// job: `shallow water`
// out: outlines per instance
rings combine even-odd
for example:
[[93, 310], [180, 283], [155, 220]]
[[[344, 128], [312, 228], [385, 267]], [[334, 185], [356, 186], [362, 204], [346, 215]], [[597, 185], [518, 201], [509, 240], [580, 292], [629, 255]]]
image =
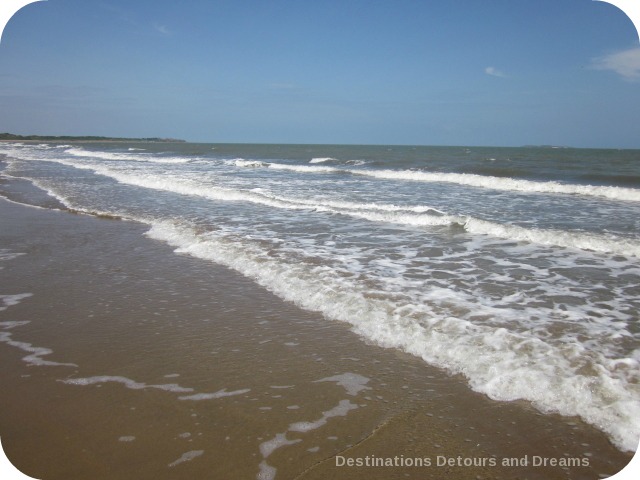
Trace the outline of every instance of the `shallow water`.
[[213, 261], [236, 270], [282, 298], [331, 320], [343, 321], [367, 342], [402, 350], [455, 374], [462, 374], [472, 389], [498, 400], [526, 400], [541, 411], [577, 416], [605, 432], [621, 450], [634, 451], [640, 436], [640, 323], [640, 151], [521, 148], [497, 148], [160, 144], [107, 144], [75, 145], [1, 144], [0, 153], [6, 156], [5, 176], [28, 179], [73, 210], [137, 220], [150, 226], [147, 235], [203, 261]]
[[[618, 472], [631, 457], [615, 448], [602, 433], [575, 418], [539, 413], [526, 402], [496, 402], [469, 389], [464, 376], [451, 376], [414, 356], [365, 342], [345, 324], [287, 303], [233, 271], [193, 256], [175, 255], [167, 245], [142, 236], [148, 226], [1, 202], [0, 289], [4, 310], [0, 311], [0, 384], [0, 433], [5, 451], [14, 464], [37, 479], [94, 478], [183, 479], [202, 478], [347, 478], [351, 479], [460, 478], [592, 479]], [[520, 459], [527, 455], [555, 459], [574, 458], [589, 465], [570, 468], [532, 466], [437, 466], [438, 458]], [[336, 466], [337, 457], [352, 459], [380, 458], [431, 459], [433, 464], [373, 468]], [[0, 191], [27, 191], [4, 183]]]

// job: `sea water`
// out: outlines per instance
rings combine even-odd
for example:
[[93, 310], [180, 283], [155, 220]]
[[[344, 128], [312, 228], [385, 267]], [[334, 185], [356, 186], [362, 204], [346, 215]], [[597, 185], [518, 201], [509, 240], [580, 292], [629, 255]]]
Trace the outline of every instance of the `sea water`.
[[148, 236], [172, 245], [176, 251], [232, 268], [286, 300], [323, 315], [329, 321], [347, 322], [364, 340], [389, 348], [401, 349], [451, 373], [463, 375], [473, 389], [497, 400], [526, 400], [542, 411], [578, 416], [606, 433], [621, 450], [636, 450], [640, 433], [640, 151], [528, 147], [516, 148], [375, 146], [253, 145], [169, 143], [130, 144], [113, 142], [66, 145], [5, 143], [0, 148], [7, 166], [2, 175], [28, 179], [72, 210], [135, 220], [149, 225]]

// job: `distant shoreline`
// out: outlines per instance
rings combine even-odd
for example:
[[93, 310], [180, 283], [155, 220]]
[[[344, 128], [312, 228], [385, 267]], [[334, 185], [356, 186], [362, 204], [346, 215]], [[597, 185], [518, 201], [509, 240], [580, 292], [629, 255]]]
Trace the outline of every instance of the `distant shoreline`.
[[0, 133], [0, 141], [15, 141], [36, 142], [48, 141], [71, 142], [125, 142], [148, 143], [186, 143], [186, 141], [181, 139], [152, 137], [148, 138], [129, 138], [113, 137], [91, 136], [52, 136], [30, 135], [19, 135], [7, 133]]

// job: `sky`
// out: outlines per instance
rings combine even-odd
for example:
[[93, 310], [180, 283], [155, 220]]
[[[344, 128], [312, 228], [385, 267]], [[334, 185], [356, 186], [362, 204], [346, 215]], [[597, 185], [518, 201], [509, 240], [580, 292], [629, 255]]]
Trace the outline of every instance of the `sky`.
[[561, 145], [578, 147], [640, 148], [640, 43], [634, 25], [624, 13], [610, 4], [588, 0], [324, 0], [320, 1], [248, 0], [51, 0], [26, 5], [7, 24], [0, 43], [0, 132], [48, 135], [91, 135], [137, 137], [173, 137], [198, 142], [450, 145], [480, 146]]

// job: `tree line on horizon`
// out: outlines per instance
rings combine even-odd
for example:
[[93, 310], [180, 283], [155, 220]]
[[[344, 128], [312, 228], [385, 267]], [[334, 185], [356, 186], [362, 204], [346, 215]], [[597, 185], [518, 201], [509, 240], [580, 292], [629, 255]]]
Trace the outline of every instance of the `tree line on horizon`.
[[105, 137], [107, 136], [54, 136], [32, 135], [20, 135], [8, 133], [0, 133], [0, 140], [18, 140], [57, 141], [135, 141], [158, 142], [185, 142], [185, 140], [170, 138], [161, 138], [157, 137], [139, 138]]

